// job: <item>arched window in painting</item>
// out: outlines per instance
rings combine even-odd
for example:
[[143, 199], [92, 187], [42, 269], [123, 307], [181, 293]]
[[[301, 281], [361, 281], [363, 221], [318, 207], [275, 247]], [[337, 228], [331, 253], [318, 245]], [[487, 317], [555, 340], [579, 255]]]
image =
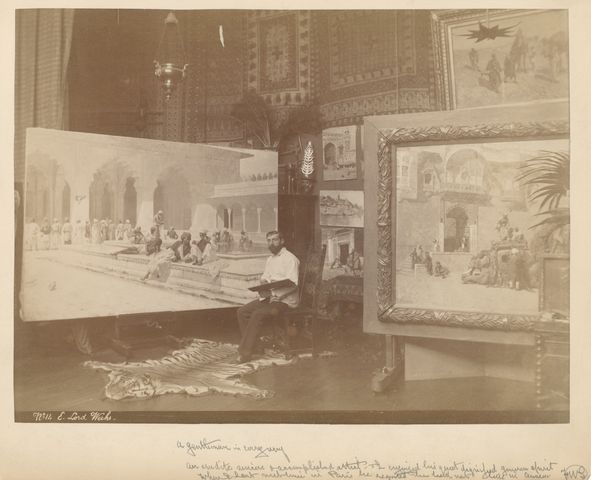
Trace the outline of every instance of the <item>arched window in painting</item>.
[[324, 164], [327, 166], [335, 166], [337, 162], [336, 161], [336, 148], [334, 144], [332, 143], [327, 143], [324, 148]]
[[162, 173], [157, 181], [157, 186], [154, 192], [153, 202], [154, 208], [154, 215], [161, 210], [164, 215], [164, 224], [166, 228], [173, 226], [177, 229], [184, 230], [191, 228], [191, 195], [189, 185], [185, 177], [181, 171], [174, 168], [171, 168]]

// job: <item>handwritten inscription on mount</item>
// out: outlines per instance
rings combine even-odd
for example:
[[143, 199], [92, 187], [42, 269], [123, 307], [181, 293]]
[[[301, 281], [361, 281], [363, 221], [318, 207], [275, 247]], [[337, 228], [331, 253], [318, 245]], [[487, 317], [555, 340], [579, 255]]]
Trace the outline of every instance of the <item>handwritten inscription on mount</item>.
[[310, 478], [347, 479], [372, 479], [381, 480], [431, 478], [441, 479], [512, 480], [543, 479], [554, 480], [589, 480], [589, 473], [584, 466], [574, 464], [566, 466], [547, 460], [506, 465], [501, 463], [455, 461], [448, 463], [440, 463], [428, 460], [412, 461], [380, 460], [371, 458], [355, 458], [333, 459], [329, 451], [326, 457], [298, 459], [289, 455], [286, 448], [280, 445], [256, 445], [234, 444], [217, 439], [202, 439], [196, 442], [177, 441], [177, 449], [183, 450], [184, 469], [190, 472], [188, 477], [200, 480], [257, 479], [306, 479]]

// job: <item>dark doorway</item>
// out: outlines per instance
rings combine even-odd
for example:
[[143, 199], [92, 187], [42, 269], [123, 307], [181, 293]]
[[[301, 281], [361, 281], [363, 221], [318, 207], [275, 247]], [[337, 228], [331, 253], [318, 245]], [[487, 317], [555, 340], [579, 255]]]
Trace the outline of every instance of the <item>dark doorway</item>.
[[456, 206], [447, 212], [445, 226], [444, 249], [445, 252], [455, 252], [461, 250], [468, 220], [468, 216], [463, 208], [459, 206]]
[[127, 177], [124, 195], [124, 199], [123, 214], [124, 218], [122, 221], [129, 220], [132, 225], [136, 225], [137, 215], [137, 193], [134, 185], [135, 181], [132, 177], [128, 178]]
[[65, 183], [65, 185], [62, 192], [62, 217], [67, 218], [71, 217], [70, 212], [70, 197], [71, 193], [70, 188], [68, 183]]
[[112, 219], [113, 193], [109, 185], [110, 184], [105, 184], [103, 192], [102, 202], [101, 209], [101, 219], [110, 218]]
[[330, 143], [329, 143], [325, 146], [324, 151], [324, 161], [325, 165], [329, 166], [332, 165], [336, 165], [336, 149], [334, 144]]
[[340, 262], [342, 265], [346, 265], [348, 259], [349, 253], [349, 245], [348, 243], [346, 244], [339, 244], [339, 258]]

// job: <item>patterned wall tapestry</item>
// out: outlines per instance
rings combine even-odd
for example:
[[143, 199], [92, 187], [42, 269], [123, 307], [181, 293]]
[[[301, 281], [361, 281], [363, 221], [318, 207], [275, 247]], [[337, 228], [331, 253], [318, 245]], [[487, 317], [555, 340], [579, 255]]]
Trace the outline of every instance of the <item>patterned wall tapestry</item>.
[[432, 51], [430, 35], [430, 19], [427, 11], [364, 11], [320, 12], [314, 16], [313, 36], [315, 89], [320, 101], [324, 122], [327, 126], [359, 123], [364, 115], [413, 112], [433, 110], [435, 106], [432, 65]]
[[[242, 99], [244, 76], [244, 47], [245, 25], [244, 17], [242, 13], [211, 11], [213, 12], [191, 12], [192, 16], [186, 24], [188, 41], [186, 47], [189, 58], [188, 74], [184, 89], [177, 97], [179, 108], [183, 108], [182, 125], [178, 126], [182, 133], [182, 141], [193, 142], [227, 142], [243, 138], [243, 125], [231, 116], [233, 106]], [[223, 25], [224, 45], [222, 46], [219, 37], [219, 25]]]
[[[313, 101], [320, 104], [325, 127], [361, 123], [363, 116], [433, 110], [435, 105], [429, 11], [215, 11], [177, 11], [189, 64], [187, 77], [168, 103], [164, 103], [161, 89], [153, 73], [152, 61], [162, 29], [164, 15], [159, 11], [124, 11], [119, 15], [113, 10], [100, 15], [90, 12], [80, 14], [87, 17], [82, 44], [77, 47], [79, 68], [72, 79], [72, 88], [77, 94], [71, 98], [73, 117], [72, 128], [83, 131], [191, 142], [226, 142], [239, 141], [244, 138], [244, 126], [230, 114], [247, 89], [258, 92], [272, 108], [272, 118], [279, 124], [294, 110]], [[142, 98], [147, 112], [146, 127], [138, 130], [138, 113]], [[220, 45], [218, 26], [223, 25], [225, 46]], [[89, 84], [87, 67], [92, 69], [93, 82]], [[100, 36], [104, 29], [111, 34]]]
[[311, 77], [310, 32], [311, 17], [309, 11], [253, 11], [248, 14], [247, 32], [248, 38], [248, 88], [255, 91], [264, 97], [266, 102], [274, 106], [297, 106], [307, 103], [310, 98]]

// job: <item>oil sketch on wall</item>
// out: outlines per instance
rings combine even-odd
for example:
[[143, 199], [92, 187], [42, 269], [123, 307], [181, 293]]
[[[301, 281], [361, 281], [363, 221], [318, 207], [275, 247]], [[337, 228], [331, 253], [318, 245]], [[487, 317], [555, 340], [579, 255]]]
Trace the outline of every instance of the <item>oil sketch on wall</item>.
[[357, 178], [356, 143], [356, 126], [348, 126], [346, 127], [336, 127], [323, 130], [322, 136], [323, 146], [324, 161], [323, 180], [344, 180]]
[[[526, 182], [525, 167], [534, 159], [556, 156], [560, 158], [568, 156], [569, 146], [567, 140], [522, 141], [404, 147], [397, 149], [396, 163], [397, 177], [396, 295], [398, 304], [445, 309], [508, 313], [534, 313], [538, 312], [539, 276], [544, 252], [568, 254], [568, 227], [556, 229], [548, 236], [550, 225], [535, 226], [542, 220], [538, 213], [548, 207], [534, 194], [539, 185]], [[568, 196], [555, 206], [568, 210]]]
[[356, 227], [363, 228], [364, 210], [364, 200], [363, 191], [354, 191], [322, 190], [320, 193], [320, 225], [325, 226]]
[[568, 19], [566, 10], [542, 11], [498, 11], [473, 13], [435, 14], [436, 21], [443, 25], [441, 54], [445, 57], [449, 48], [449, 78], [445, 78], [450, 97], [447, 105], [460, 108], [564, 98], [568, 97]]
[[325, 263], [323, 271], [323, 278], [327, 280], [339, 276], [346, 276], [363, 277], [363, 229], [355, 228], [351, 228], [323, 227], [321, 230], [322, 244], [326, 245], [326, 249]]
[[24, 255], [21, 295], [23, 319], [29, 321], [92, 317], [131, 313], [218, 308], [243, 304], [253, 295], [247, 288], [257, 283], [267, 256], [265, 232], [277, 228], [277, 153], [40, 129], [29, 129], [27, 134]]

